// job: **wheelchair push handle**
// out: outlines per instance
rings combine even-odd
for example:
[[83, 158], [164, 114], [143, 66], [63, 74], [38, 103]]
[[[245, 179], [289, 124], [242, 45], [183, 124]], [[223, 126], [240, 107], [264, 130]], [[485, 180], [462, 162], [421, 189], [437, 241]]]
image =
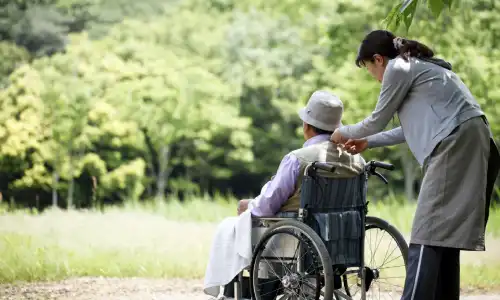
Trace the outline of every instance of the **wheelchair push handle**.
[[336, 166], [332, 165], [333, 164], [319, 162], [315, 162], [310, 166], [313, 168], [322, 170], [333, 173], [336, 170]]
[[381, 174], [377, 171], [376, 172], [376, 168], [382, 168], [388, 170], [393, 170], [395, 169], [394, 165], [388, 163], [377, 161], [371, 161], [365, 166], [366, 172], [370, 175], [374, 175], [378, 177], [380, 179], [386, 184], [388, 184], [388, 180]]
[[391, 165], [393, 164], [377, 161], [373, 161], [373, 166], [376, 168], [381, 168], [392, 171], [393, 170], [395, 169], [394, 165]]

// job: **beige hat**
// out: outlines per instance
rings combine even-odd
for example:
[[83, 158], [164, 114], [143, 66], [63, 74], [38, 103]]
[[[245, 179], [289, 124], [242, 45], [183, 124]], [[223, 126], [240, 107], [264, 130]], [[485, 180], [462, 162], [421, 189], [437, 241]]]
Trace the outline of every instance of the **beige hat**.
[[342, 125], [341, 120], [343, 112], [343, 104], [338, 97], [326, 91], [320, 90], [312, 94], [306, 106], [299, 110], [298, 114], [302, 121], [315, 127], [327, 131], [333, 131], [337, 128]]

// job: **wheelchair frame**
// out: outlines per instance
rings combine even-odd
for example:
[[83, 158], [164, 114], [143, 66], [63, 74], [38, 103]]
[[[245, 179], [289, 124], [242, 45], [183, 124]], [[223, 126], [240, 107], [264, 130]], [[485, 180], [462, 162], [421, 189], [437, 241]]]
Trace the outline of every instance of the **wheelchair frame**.
[[[365, 260], [364, 258], [365, 244], [366, 224], [367, 214], [365, 213], [361, 219], [361, 228], [360, 251], [361, 252], [360, 263], [356, 268], [359, 268], [361, 283], [361, 299], [366, 300], [366, 284], [365, 280], [366, 276]], [[259, 223], [259, 227], [264, 227], [268, 228], [274, 224], [288, 220], [295, 220], [307, 225], [304, 220], [308, 212], [307, 208], [299, 208], [297, 217], [268, 217], [256, 218], [252, 221]], [[364, 171], [365, 189], [365, 195], [367, 191], [367, 182], [370, 176], [374, 175], [380, 178], [386, 184], [388, 183], [387, 179], [382, 175], [376, 171], [377, 167], [389, 170], [394, 170], [394, 165], [376, 161], [370, 161], [366, 166]], [[238, 279], [234, 283], [234, 296], [235, 300], [242, 300], [242, 290], [243, 272], [238, 273]], [[311, 167], [329, 172], [335, 172], [335, 167], [326, 163], [314, 162], [306, 166], [305, 175]], [[339, 299], [352, 300], [352, 298], [339, 290], [333, 290], [334, 299]], [[252, 283], [250, 283], [250, 288], [253, 289]], [[300, 265], [300, 259], [297, 263]], [[366, 206], [369, 204], [366, 201]], [[323, 299], [326, 300], [332, 300], [330, 299]]]

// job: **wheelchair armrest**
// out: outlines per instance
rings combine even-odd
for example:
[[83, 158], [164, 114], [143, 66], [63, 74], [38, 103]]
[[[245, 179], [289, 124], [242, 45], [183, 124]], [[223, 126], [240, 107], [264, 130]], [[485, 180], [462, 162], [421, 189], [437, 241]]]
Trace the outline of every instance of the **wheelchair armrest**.
[[271, 225], [272, 224], [285, 220], [287, 218], [269, 217], [253, 217], [252, 220], [253, 227], [267, 227]]
[[255, 217], [254, 219], [258, 221], [265, 221], [276, 222], [286, 220], [291, 218], [283, 217]]
[[263, 226], [264, 227], [268, 227], [273, 224], [285, 220], [296, 219], [292, 217], [252, 217], [252, 224], [257, 225], [252, 227], [259, 227]]

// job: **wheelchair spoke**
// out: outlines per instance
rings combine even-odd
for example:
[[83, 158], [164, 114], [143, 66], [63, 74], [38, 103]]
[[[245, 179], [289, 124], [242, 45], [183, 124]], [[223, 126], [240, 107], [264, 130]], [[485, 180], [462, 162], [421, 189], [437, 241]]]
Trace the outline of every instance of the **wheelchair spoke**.
[[[390, 252], [387, 251], [383, 261], [381, 265], [378, 266], [378, 268], [379, 268], [384, 265], [385, 265], [386, 262], [389, 257], [391, 257], [391, 256], [394, 252], [396, 248], [393, 248], [393, 249], [389, 255], [386, 254]], [[390, 245], [393, 242], [392, 239], [391, 239], [389, 243]]]
[[260, 295], [260, 297], [266, 298], [264, 297], [272, 294], [273, 294], [277, 292], [277, 290], [274, 290], [270, 291], [266, 293]]
[[[378, 269], [385, 269], [396, 268], [405, 267], [405, 265], [396, 265], [398, 266], [385, 267], [381, 267]], [[399, 255], [398, 259], [400, 257]]]
[[288, 273], [292, 273], [292, 271], [291, 270], [287, 268], [287, 264], [285, 264], [282, 260], [275, 252], [276, 251], [270, 250], [273, 252], [273, 256], [278, 259], [281, 264], [282, 262], [282, 265], [286, 270]]
[[292, 297], [292, 295], [286, 294], [281, 297], [276, 299], [279, 300], [290, 300], [294, 299]]
[[272, 271], [273, 275], [280, 276], [277, 274], [279, 273], [275, 271], [273, 266], [272, 263], [268, 262], [267, 261], [266, 259], [266, 263]]
[[[400, 258], [402, 258], [402, 255], [400, 255], [396, 257], [379, 266], [378, 269], [394, 268], [396, 266], [390, 267], [383, 267], [386, 263], [388, 264]], [[405, 265], [399, 265], [400, 267]]]
[[[374, 262], [373, 261], [375, 258], [375, 253], [378, 249], [383, 240], [382, 238], [381, 238], [375, 249], [373, 254], [372, 255], [370, 264], [373, 265]], [[382, 237], [384, 235], [385, 231], [383, 231], [382, 233]], [[378, 236], [378, 232], [380, 231], [377, 231], [377, 238]]]
[[[306, 286], [307, 287], [309, 292], [313, 292], [312, 295], [314, 298], [316, 295], [316, 289], [319, 287], [321, 290], [321, 285], [319, 281], [319, 278], [316, 278], [316, 283], [320, 285], [318, 286], [317, 284], [316, 286], [312, 284], [311, 283], [310, 281], [306, 280], [302, 281], [302, 284]], [[320, 297], [323, 296], [324, 296], [324, 294], [320, 289], [319, 293]], [[314, 292], [312, 291], [313, 289], [314, 291]], [[308, 295], [311, 296], [311, 294]]]
[[370, 239], [369, 246], [371, 255], [370, 258], [371, 256], [370, 264], [374, 263], [373, 262], [373, 250], [371, 242], [371, 235], [369, 235], [369, 241]]
[[[310, 300], [318, 300], [322, 298], [321, 291], [324, 284], [322, 259], [321, 261], [312, 240], [300, 230], [292, 230], [289, 228], [275, 231], [258, 245], [256, 251], [252, 264], [252, 272], [253, 292], [256, 300], [260, 300], [267, 296], [273, 298], [279, 299]], [[265, 265], [267, 269], [262, 269]]]
[[[404, 255], [407, 255], [407, 248], [400, 248], [406, 246], [406, 243], [400, 234], [392, 228], [387, 226], [384, 222], [376, 222], [371, 224], [367, 223], [365, 234], [365, 244], [365, 277], [363, 279], [367, 288], [366, 295], [366, 299], [401, 299], [403, 288], [406, 271], [406, 263]], [[345, 271], [343, 277], [343, 284], [347, 294], [355, 299], [360, 299], [361, 295], [361, 279], [359, 269]]]

